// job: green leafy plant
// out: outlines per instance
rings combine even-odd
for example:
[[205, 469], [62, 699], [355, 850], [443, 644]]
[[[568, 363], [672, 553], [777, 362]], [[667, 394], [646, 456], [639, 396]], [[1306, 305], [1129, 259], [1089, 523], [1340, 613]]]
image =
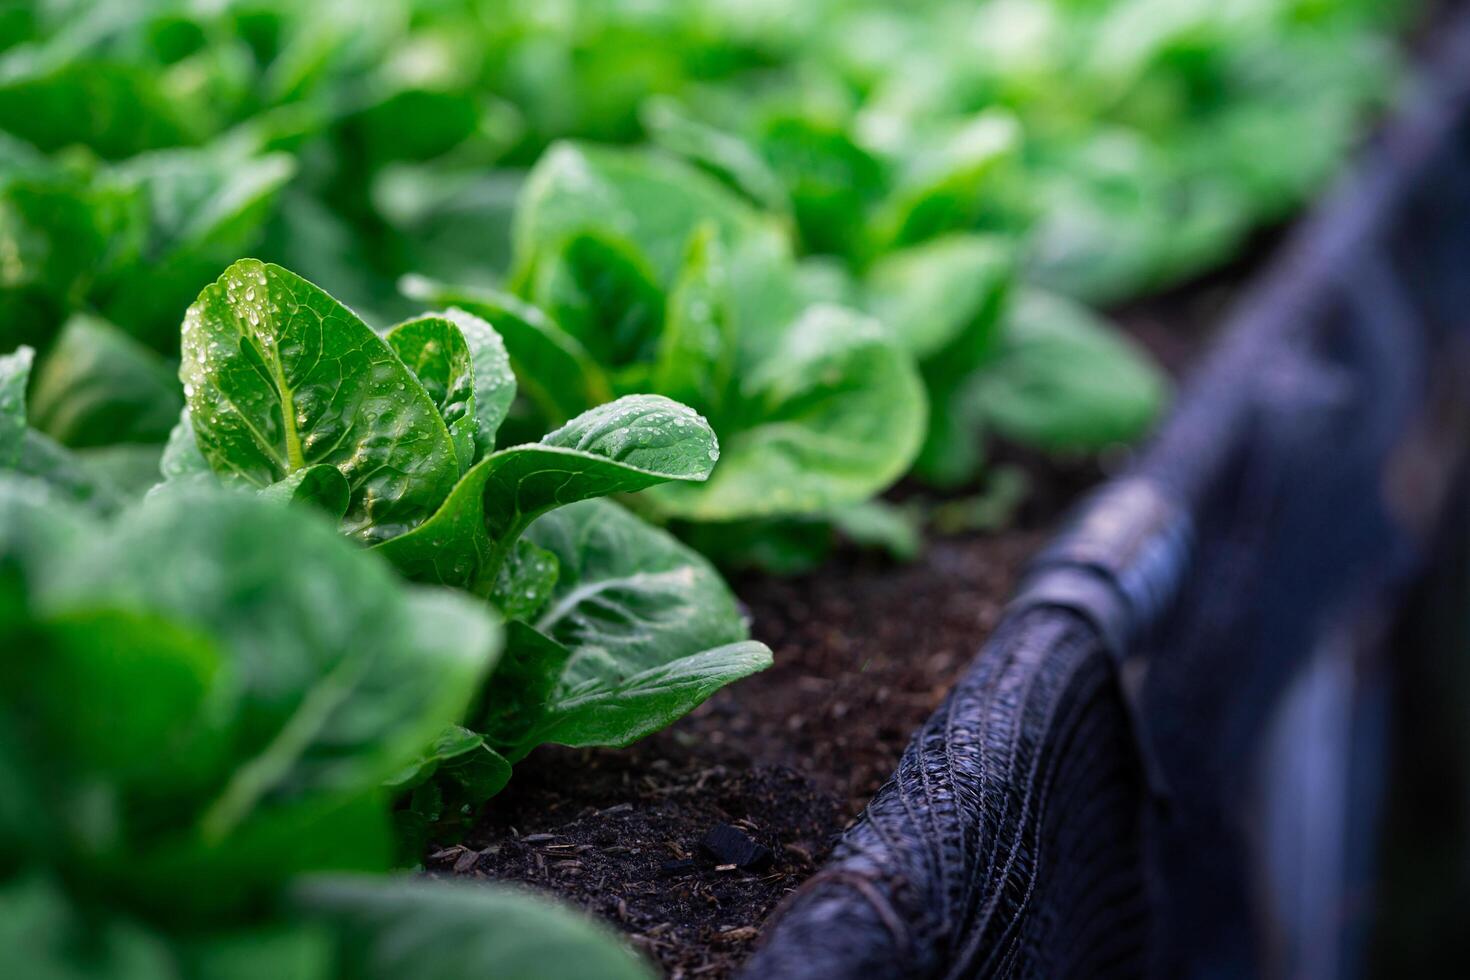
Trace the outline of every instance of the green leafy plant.
[[[245, 4], [58, 5], [11, 15], [0, 51], [0, 349], [25, 341], [39, 350], [35, 425], [61, 443], [156, 443], [173, 395], [149, 385], [148, 348], [170, 359], [177, 318], [198, 287], [239, 254], [259, 254], [296, 269], [380, 323], [412, 309], [391, 287], [403, 274], [495, 322], [523, 376], [524, 408], [505, 423], [524, 442], [624, 393], [657, 392], [697, 408], [725, 437], [725, 462], [708, 481], [653, 487], [637, 505], [691, 539], [740, 538], [763, 547], [798, 524], [834, 526], [907, 471], [943, 486], [974, 485], [991, 434], [1044, 447], [1080, 443], [1030, 426], [979, 426], [975, 391], [996, 391], [997, 351], [1022, 320], [1006, 299], [1032, 290], [1102, 302], [1162, 286], [1217, 262], [1322, 184], [1394, 74], [1387, 36], [1411, 5], [1368, 0], [1329, 4], [1255, 0], [1239, 7], [1184, 0], [1155, 9], [1147, 0], [877, 3], [872, 0], [815, 0], [790, 17], [743, 5], [665, 0], [628, 7], [575, 1], [555, 13], [515, 0], [487, 20], [465, 5], [386, 0], [359, 11], [258, 0]], [[1067, 413], [1111, 416], [1103, 429], [1132, 440], [1158, 380], [1120, 343], [1104, 363], [1117, 381], [1066, 390]], [[1103, 395], [1147, 374], [1145, 395], [1115, 406]], [[557, 141], [653, 142], [658, 154]], [[94, 396], [60, 411], [54, 394], [75, 384]], [[1047, 344], [1059, 352], [1077, 332], [1061, 325]], [[1071, 363], [1095, 351], [1085, 343], [1060, 358]], [[914, 361], [928, 402], [915, 404]]]
[[483, 605], [443, 589], [403, 584], [382, 562], [344, 540], [317, 517], [211, 487], [176, 486], [105, 521], [61, 498], [40, 481], [3, 471], [0, 482], [0, 760], [7, 800], [0, 813], [0, 954], [23, 976], [287, 976], [307, 978], [539, 975], [551, 958], [563, 976], [643, 976], [635, 960], [588, 922], [527, 896], [493, 888], [458, 888], [384, 878], [395, 851], [385, 780], [422, 755], [425, 745], [460, 716], [497, 654], [501, 629]]
[[414, 790], [414, 813], [446, 816], [445, 792], [459, 808], [499, 791], [513, 763], [543, 741], [576, 746], [628, 744], [684, 715], [720, 687], [770, 664], [769, 650], [750, 641], [731, 594], [707, 562], [668, 535], [601, 498], [675, 481], [704, 481], [720, 456], [714, 432], [695, 411], [661, 396], [630, 395], [581, 413], [537, 441], [497, 448], [497, 436], [514, 400], [518, 381], [500, 336], [486, 321], [456, 308], [406, 321], [380, 336], [326, 293], [280, 267], [241, 259], [201, 293], [184, 318], [181, 375], [188, 407], [162, 459], [169, 482], [220, 481], [325, 509], [352, 536], [417, 581], [455, 586], [492, 601], [510, 620], [506, 654], [476, 706], [415, 770], [396, 777], [400, 787]]
[[805, 301], [783, 228], [703, 173], [662, 155], [567, 144], [554, 147], [534, 169], [517, 204], [513, 276], [521, 297], [418, 280], [406, 284], [412, 294], [431, 303], [458, 305], [503, 325], [511, 361], [528, 365], [555, 361], [531, 407], [552, 423], [606, 394], [649, 389], [686, 401], [712, 420], [724, 439], [722, 464], [707, 482], [660, 487], [643, 498], [643, 506], [662, 517], [703, 523], [816, 514], [868, 499], [902, 475], [914, 458], [923, 435], [924, 392], [909, 355], [878, 322], [849, 307]]

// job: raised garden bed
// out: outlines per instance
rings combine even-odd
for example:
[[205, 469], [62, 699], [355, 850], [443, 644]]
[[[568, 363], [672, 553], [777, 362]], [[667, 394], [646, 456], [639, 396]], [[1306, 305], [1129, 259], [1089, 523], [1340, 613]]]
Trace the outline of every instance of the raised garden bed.
[[1280, 244], [1279, 222], [1323, 181], [1395, 76], [1393, 10], [1264, 0], [1247, 10], [1113, 4], [926, 4], [918, 14], [856, 0], [776, 23], [711, 6], [477, 6], [401, 0], [371, 14], [250, 0], [244, 5], [36, 10], [0, 16], [0, 675], [0, 957], [48, 975], [254, 976], [341, 980], [485, 975], [794, 977], [1335, 974], [1359, 957], [1368, 930], [1390, 669], [1382, 638], [1451, 510], [1470, 440], [1470, 289], [1459, 275], [1470, 225], [1470, 21], [1453, 27], [1438, 69], [1372, 146], [1359, 176]]

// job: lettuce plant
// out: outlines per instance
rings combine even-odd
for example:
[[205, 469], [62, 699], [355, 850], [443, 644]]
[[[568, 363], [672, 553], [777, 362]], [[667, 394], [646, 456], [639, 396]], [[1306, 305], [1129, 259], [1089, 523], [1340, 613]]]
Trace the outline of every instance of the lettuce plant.
[[923, 436], [925, 401], [921, 380], [909, 355], [878, 322], [848, 306], [809, 302], [782, 226], [703, 173], [660, 154], [565, 144], [554, 147], [532, 171], [516, 208], [512, 278], [518, 297], [415, 279], [406, 284], [414, 296], [438, 304], [454, 304], [501, 324], [513, 363], [557, 363], [531, 397], [539, 417], [555, 422], [605, 396], [650, 389], [687, 402], [712, 420], [725, 442], [722, 464], [707, 482], [662, 486], [643, 497], [642, 505], [663, 517], [706, 523], [819, 514], [873, 497], [909, 469]]
[[[1163, 382], [1141, 351], [1123, 340], [1096, 339], [1103, 326], [1064, 303], [1011, 302], [1018, 274], [1014, 247], [1002, 236], [948, 234], [885, 252], [859, 278], [834, 269], [828, 286], [793, 261], [781, 223], [750, 208], [708, 175], [656, 154], [567, 145], [556, 146], [530, 175], [516, 213], [513, 279], [520, 297], [410, 278], [406, 289], [427, 302], [461, 305], [503, 325], [512, 361], [556, 366], [543, 375], [564, 380], [534, 399], [539, 416], [554, 420], [620, 391], [652, 389], [688, 402], [709, 416], [724, 435], [725, 455], [719, 471], [704, 485], [663, 487], [646, 494], [642, 505], [664, 519], [730, 525], [730, 536], [762, 540], [767, 552], [802, 519], [816, 518], [860, 534], [873, 508], [864, 504], [910, 467], [928, 482], [953, 486], [975, 477], [986, 438], [994, 433], [1051, 450], [1094, 450], [1139, 437], [1162, 406]], [[1028, 426], [988, 425], [984, 396], [1002, 388], [1054, 403]], [[1091, 438], [1048, 428], [1047, 419], [1092, 417]], [[730, 554], [717, 529], [699, 529], [689, 537], [713, 553]], [[1017, 357], [1038, 330], [1045, 331], [1047, 357]], [[916, 192], [910, 203], [917, 214], [933, 208], [933, 198]], [[955, 194], [952, 184], [935, 176], [932, 195]]]
[[1012, 248], [996, 236], [949, 235], [888, 253], [871, 266], [860, 288], [865, 307], [909, 349], [919, 365], [930, 399], [929, 424], [914, 472], [932, 485], [951, 486], [973, 479], [981, 468], [986, 441], [993, 436], [1052, 453], [1096, 452], [1113, 445], [1128, 444], [1145, 435], [1167, 402], [1167, 381], [1142, 348], [1076, 301], [1017, 281]]
[[[7, 794], [0, 812], [0, 956], [23, 976], [388, 978], [414, 971], [433, 976], [535, 975], [634, 977], [644, 972], [612, 939], [573, 915], [511, 890], [400, 881], [383, 876], [395, 854], [386, 780], [420, 757], [426, 744], [461, 716], [497, 653], [501, 628], [485, 606], [446, 589], [408, 585], [311, 515], [212, 487], [176, 486], [106, 521], [67, 501], [40, 481], [7, 470], [0, 473], [0, 763]], [[1, 413], [11, 439], [17, 414], [8, 398]]]
[[[500, 334], [484, 320], [456, 308], [406, 321], [380, 335], [321, 290], [278, 266], [241, 259], [201, 293], [184, 318], [181, 375], [188, 408], [162, 459], [169, 482], [223, 481], [267, 496], [306, 502], [329, 513], [341, 529], [416, 581], [454, 586], [492, 601], [509, 620], [506, 654], [462, 728], [444, 737], [419, 769], [399, 775], [399, 785], [414, 789], [419, 812], [438, 813], [444, 791], [472, 802], [501, 788], [511, 764], [543, 741], [576, 746], [627, 744], [681, 717], [723, 685], [769, 665], [769, 650], [750, 640], [731, 594], [709, 564], [673, 538], [603, 499], [674, 481], [706, 480], [720, 455], [714, 431], [693, 409], [657, 395], [629, 395], [577, 415], [537, 441], [498, 447], [498, 436], [519, 384]], [[524, 377], [534, 386], [551, 380], [543, 374]]]

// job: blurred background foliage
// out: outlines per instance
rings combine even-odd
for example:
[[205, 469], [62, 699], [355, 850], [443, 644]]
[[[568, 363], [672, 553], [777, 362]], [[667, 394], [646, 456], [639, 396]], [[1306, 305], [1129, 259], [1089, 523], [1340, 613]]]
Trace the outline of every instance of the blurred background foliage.
[[1255, 225], [1278, 218], [1323, 184], [1369, 112], [1387, 96], [1396, 61], [1390, 28], [1413, 5], [1387, 0], [923, 0], [917, 2], [725, 0], [382, 0], [375, 2], [53, 0], [7, 3], [0, 11], [0, 274], [7, 348], [21, 341], [46, 343], [71, 311], [90, 308], [156, 350], [171, 352], [180, 312], [200, 285], [246, 251], [283, 262], [368, 312], [401, 313], [395, 279], [410, 270], [462, 281], [497, 282], [508, 260], [509, 218], [520, 175], [552, 140], [652, 141], [699, 164], [766, 208], [788, 216], [803, 254], [836, 258], [818, 267], [840, 282], [891, 250], [958, 230], [995, 231], [1022, 241], [1030, 279], [1087, 300], [1108, 301], [1173, 282], [1229, 255]]

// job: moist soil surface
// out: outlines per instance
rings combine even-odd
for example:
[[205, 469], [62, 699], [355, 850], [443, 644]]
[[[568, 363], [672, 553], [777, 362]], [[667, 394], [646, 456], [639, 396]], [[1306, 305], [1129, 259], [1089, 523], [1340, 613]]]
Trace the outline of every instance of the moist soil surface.
[[[930, 714], [994, 628], [1026, 562], [1081, 493], [1127, 461], [1123, 453], [1088, 462], [1045, 459], [999, 446], [991, 464], [1025, 474], [1029, 494], [1003, 530], [931, 535], [920, 558], [907, 563], [850, 548], [839, 550], [815, 572], [788, 578], [746, 574], [730, 580], [750, 616], [753, 637], [771, 645], [774, 667], [724, 690], [673, 727], [622, 751], [543, 748], [518, 769], [510, 787], [493, 801], [461, 844], [432, 849], [425, 862], [430, 873], [514, 882], [551, 891], [620, 928], [672, 978], [728, 977], [747, 956], [769, 914], [823, 862], [836, 838], [893, 770], [913, 731]], [[1197, 355], [1212, 323], [1248, 268], [1243, 267], [1115, 312], [1118, 320], [1175, 376]], [[900, 486], [889, 497], [909, 503], [926, 496], [921, 488]]]

